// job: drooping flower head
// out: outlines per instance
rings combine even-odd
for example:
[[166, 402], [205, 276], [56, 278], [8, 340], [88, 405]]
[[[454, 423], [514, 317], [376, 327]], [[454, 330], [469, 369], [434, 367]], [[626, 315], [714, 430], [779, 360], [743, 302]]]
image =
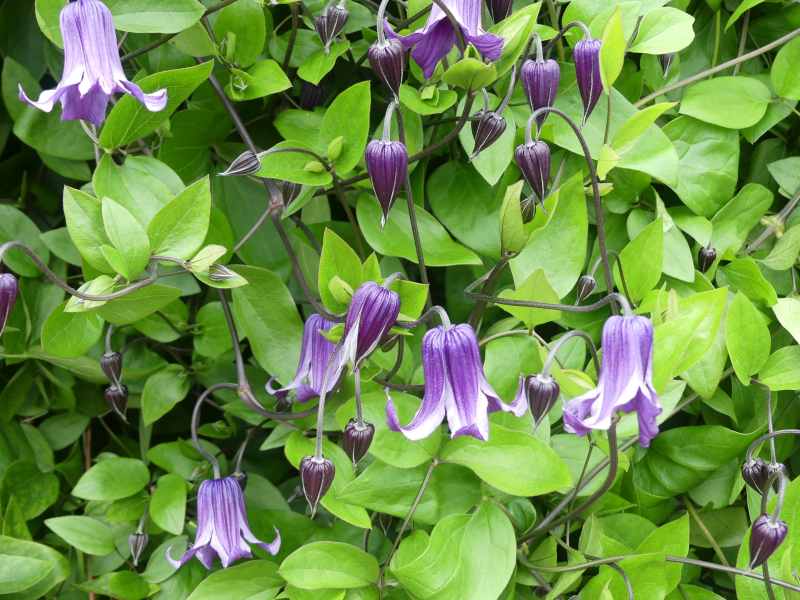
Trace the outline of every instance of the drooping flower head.
[[529, 406], [536, 426], [538, 426], [550, 411], [559, 397], [560, 387], [550, 374], [538, 373], [525, 377], [520, 376], [515, 403], [521, 402]]
[[587, 37], [577, 42], [573, 50], [573, 58], [575, 63], [577, 83], [584, 108], [583, 123], [587, 121], [601, 95], [603, 89], [600, 71], [600, 57], [601, 41]]
[[305, 402], [322, 394], [324, 382], [324, 393], [328, 393], [337, 385], [338, 381], [334, 380], [325, 381], [325, 371], [330, 367], [335, 348], [335, 344], [327, 339], [322, 333], [331, 329], [336, 324], [317, 314], [312, 314], [305, 323], [299, 361], [294, 379], [286, 386], [277, 390], [272, 385], [274, 378], [270, 379], [266, 385], [267, 392], [280, 398], [284, 398], [293, 390], [298, 402]]
[[[453, 25], [444, 11], [435, 2], [431, 8], [429, 17], [424, 27], [406, 36], [399, 36], [386, 27], [389, 35], [398, 38], [406, 48], [413, 48], [412, 56], [422, 69], [426, 78], [430, 78], [440, 60], [446, 56], [458, 41]], [[444, 5], [448, 8], [458, 25], [465, 42], [473, 45], [486, 60], [495, 61], [500, 57], [504, 42], [503, 38], [485, 32], [481, 26], [481, 16], [482, 4], [481, 0], [443, 0]]]
[[488, 413], [501, 410], [522, 416], [528, 407], [524, 398], [518, 398], [510, 405], [504, 403], [486, 379], [479, 352], [478, 342], [473, 328], [468, 323], [454, 326], [439, 326], [427, 331], [422, 342], [422, 358], [425, 381], [425, 389], [422, 404], [410, 423], [406, 426], [400, 425], [394, 404], [389, 397], [386, 407], [388, 426], [394, 431], [401, 431], [409, 440], [418, 440], [429, 436], [439, 427], [446, 415], [452, 436], [469, 435], [481, 440], [487, 440], [489, 435]]
[[374, 425], [365, 421], [360, 423], [357, 419], [351, 419], [345, 428], [342, 442], [343, 448], [355, 466], [368, 451], [374, 437], [375, 431]]
[[60, 27], [64, 44], [64, 65], [62, 78], [55, 89], [43, 91], [37, 100], [31, 100], [19, 86], [19, 99], [45, 112], [50, 112], [57, 101], [62, 104], [62, 120], [84, 120], [99, 126], [104, 121], [106, 108], [112, 94], [117, 93], [130, 94], [152, 112], [163, 110], [167, 103], [167, 89], [162, 89], [146, 95], [137, 84], [128, 80], [121, 64], [111, 11], [99, 0], [79, 0], [66, 4], [60, 14]]
[[314, 26], [324, 46], [325, 54], [329, 53], [330, 47], [336, 37], [343, 29], [350, 14], [342, 1], [338, 4], [329, 5], [321, 15], [315, 19]]
[[518, 146], [515, 150], [515, 161], [534, 194], [531, 198], [526, 198], [522, 205], [523, 209], [523, 216], [525, 221], [531, 220], [535, 214], [536, 203], [543, 204], [546, 195], [549, 182], [551, 163], [551, 156], [549, 146], [544, 141], [534, 140]]
[[302, 490], [311, 510], [312, 516], [315, 514], [319, 503], [331, 486], [335, 475], [335, 467], [331, 460], [318, 456], [308, 456], [301, 459], [300, 470], [300, 474]]
[[395, 323], [399, 315], [400, 305], [400, 298], [397, 293], [374, 282], [365, 282], [355, 292], [347, 312], [341, 347], [341, 354], [342, 366], [349, 363], [354, 369], [358, 369], [366, 358], [375, 350], [383, 338]]
[[0, 276], [0, 335], [3, 332], [9, 317], [15, 305], [18, 293], [18, 282], [15, 276], [10, 273], [2, 273]]
[[197, 504], [197, 530], [194, 544], [187, 550], [179, 560], [173, 559], [169, 551], [166, 554], [167, 559], [177, 569], [195, 556], [208, 569], [212, 568], [215, 555], [219, 557], [222, 565], [225, 569], [239, 559], [252, 557], [250, 545], [256, 544], [274, 556], [279, 551], [281, 542], [279, 531], [275, 528], [276, 538], [270, 543], [265, 543], [256, 538], [250, 529], [247, 517], [243, 492], [238, 482], [232, 477], [204, 480], [198, 489]]
[[[528, 58], [523, 64], [521, 72], [522, 85], [532, 110], [553, 106], [557, 94], [560, 78], [560, 68], [556, 60], [538, 57], [534, 60]], [[536, 117], [537, 126], [541, 127], [549, 114], [544, 112]]]
[[385, 39], [376, 42], [368, 49], [368, 59], [373, 70], [393, 93], [398, 98], [400, 85], [402, 84], [405, 67], [405, 49], [402, 44], [398, 39]]
[[611, 316], [604, 325], [602, 336], [602, 363], [597, 387], [583, 395], [569, 401], [565, 406], [563, 416], [565, 430], [583, 436], [592, 429], [608, 430], [611, 426], [613, 417], [618, 412], [637, 412], [639, 427], [639, 442], [642, 447], [647, 447], [658, 432], [657, 417], [662, 410], [652, 383], [653, 325], [649, 318], [632, 315], [628, 316]]
[[365, 162], [375, 195], [381, 206], [381, 226], [384, 226], [399, 191], [404, 184], [408, 170], [408, 154], [406, 146], [401, 141], [383, 140], [371, 140], [365, 149]]
[[770, 556], [774, 553], [784, 540], [788, 532], [788, 526], [786, 522], [772, 515], [762, 514], [753, 524], [751, 530], [751, 535], [749, 543], [750, 555], [750, 569], [760, 566], [768, 560]]

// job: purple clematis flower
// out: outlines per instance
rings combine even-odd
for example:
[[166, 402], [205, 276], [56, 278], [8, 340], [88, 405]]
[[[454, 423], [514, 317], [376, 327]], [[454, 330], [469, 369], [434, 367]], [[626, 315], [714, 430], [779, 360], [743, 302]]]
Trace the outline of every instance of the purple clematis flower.
[[[397, 35], [387, 26], [387, 32], [390, 37], [397, 37], [407, 49], [413, 47], [412, 56], [422, 69], [426, 78], [431, 78], [439, 61], [446, 56], [458, 40], [452, 23], [438, 4], [433, 4], [427, 21], [424, 27], [406, 36]], [[504, 43], [503, 38], [486, 32], [481, 28], [481, 16], [482, 4], [481, 0], [442, 0], [458, 24], [465, 42], [473, 45], [486, 60], [495, 61], [500, 57]]]
[[[324, 337], [322, 333], [331, 329], [336, 324], [317, 314], [312, 314], [305, 323], [299, 361], [295, 376], [291, 383], [281, 389], [275, 389], [272, 385], [274, 378], [270, 378], [266, 385], [266, 391], [270, 394], [284, 399], [290, 391], [295, 390], [297, 402], [305, 402], [322, 394], [326, 368], [329, 368], [335, 348], [335, 344]], [[326, 395], [337, 385], [336, 379], [324, 383]]]
[[144, 93], [140, 87], [127, 79], [121, 64], [111, 12], [100, 0], [78, 0], [65, 5], [60, 14], [60, 27], [64, 43], [65, 58], [62, 79], [54, 89], [43, 91], [37, 100], [31, 100], [19, 85], [19, 96], [21, 100], [45, 112], [50, 112], [57, 101], [62, 103], [62, 120], [84, 120], [99, 126], [104, 121], [106, 108], [111, 95], [115, 93], [126, 93], [132, 95], [150, 111], [156, 112], [164, 109], [167, 103], [167, 89], [162, 89], [150, 94]]
[[214, 556], [219, 556], [222, 566], [226, 568], [239, 559], [252, 557], [250, 544], [256, 544], [274, 556], [280, 549], [281, 539], [277, 528], [275, 539], [269, 544], [258, 540], [250, 529], [246, 513], [243, 491], [238, 482], [232, 477], [204, 480], [199, 488], [197, 500], [197, 530], [194, 544], [177, 560], [172, 558], [169, 549], [166, 554], [167, 560], [177, 569], [196, 555], [202, 564], [208, 569], [212, 569]]
[[396, 322], [400, 308], [400, 298], [398, 294], [374, 282], [366, 282], [359, 287], [354, 294], [347, 312], [341, 346], [341, 363], [339, 370], [346, 364], [352, 365], [353, 369], [358, 369], [366, 358], [376, 349], [382, 339]]
[[658, 432], [657, 417], [662, 411], [652, 380], [653, 326], [649, 318], [632, 315], [628, 316], [612, 316], [605, 323], [602, 336], [602, 364], [597, 387], [589, 392], [568, 402], [565, 406], [563, 416], [565, 430], [583, 436], [591, 429], [609, 430], [614, 414], [618, 411], [626, 412], [636, 411], [638, 415], [640, 446], [647, 447]]
[[513, 404], [509, 405], [504, 403], [486, 380], [474, 329], [469, 324], [460, 324], [452, 327], [440, 326], [427, 331], [422, 342], [422, 357], [425, 381], [425, 391], [421, 406], [409, 424], [404, 427], [400, 425], [394, 404], [389, 397], [386, 407], [387, 419], [390, 429], [401, 432], [409, 440], [418, 440], [429, 436], [439, 427], [446, 414], [452, 438], [462, 435], [469, 435], [484, 441], [488, 440], [489, 432], [488, 412], [502, 410], [521, 417], [528, 408], [524, 396], [516, 398]]

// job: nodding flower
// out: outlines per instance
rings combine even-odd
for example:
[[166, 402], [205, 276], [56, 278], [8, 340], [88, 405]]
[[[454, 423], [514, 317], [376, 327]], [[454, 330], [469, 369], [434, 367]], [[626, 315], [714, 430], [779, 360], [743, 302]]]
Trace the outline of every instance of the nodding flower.
[[588, 36], [577, 42], [573, 50], [573, 55], [576, 71], [576, 78], [584, 109], [583, 124], [587, 121], [601, 95], [603, 89], [600, 71], [600, 57], [601, 41]]
[[428, 331], [422, 340], [422, 358], [425, 381], [425, 389], [422, 404], [410, 423], [406, 426], [400, 425], [394, 404], [389, 397], [386, 407], [387, 419], [390, 429], [401, 432], [409, 440], [425, 439], [437, 430], [446, 416], [452, 437], [468, 435], [484, 441], [488, 440], [489, 434], [488, 412], [502, 410], [521, 417], [528, 408], [525, 398], [517, 397], [512, 405], [505, 404], [486, 379], [474, 330], [468, 323], [454, 326], [441, 325]]
[[355, 292], [347, 312], [341, 346], [341, 368], [348, 363], [354, 370], [359, 369], [363, 362], [377, 347], [396, 321], [400, 311], [400, 298], [397, 293], [374, 282], [365, 282]]
[[392, 102], [387, 110], [384, 120], [384, 125], [382, 139], [370, 141], [365, 150], [365, 160], [367, 171], [375, 194], [381, 206], [381, 227], [385, 226], [390, 211], [401, 187], [405, 184], [408, 171], [408, 153], [406, 145], [400, 141], [394, 141], [390, 139], [391, 125], [392, 116], [396, 105]]
[[662, 410], [652, 382], [653, 326], [649, 318], [633, 315], [609, 317], [603, 328], [602, 339], [602, 362], [597, 387], [583, 395], [569, 401], [565, 406], [563, 416], [565, 430], [583, 436], [592, 429], [608, 430], [616, 413], [636, 411], [638, 416], [640, 446], [647, 447], [658, 432], [657, 417]]
[[65, 5], [60, 14], [60, 28], [64, 44], [64, 65], [62, 78], [55, 88], [42, 92], [37, 100], [31, 100], [19, 85], [19, 96], [21, 100], [45, 112], [50, 112], [58, 101], [62, 106], [62, 120], [84, 120], [99, 126], [104, 122], [107, 104], [114, 93], [130, 94], [152, 112], [162, 111], [167, 105], [167, 90], [163, 89], [147, 94], [136, 84], [128, 80], [121, 63], [111, 11], [100, 0], [78, 0]]
[[774, 516], [766, 514], [762, 514], [753, 524], [751, 530], [751, 535], [749, 543], [750, 555], [750, 568], [752, 569], [765, 563], [781, 544], [784, 540], [788, 532], [788, 526], [786, 522]]

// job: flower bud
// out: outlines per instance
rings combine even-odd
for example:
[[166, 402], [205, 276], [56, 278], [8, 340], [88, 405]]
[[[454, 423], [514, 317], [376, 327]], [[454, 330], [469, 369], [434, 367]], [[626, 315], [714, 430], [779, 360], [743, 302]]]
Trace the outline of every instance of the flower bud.
[[310, 82], [302, 82], [299, 99], [299, 105], [304, 110], [312, 110], [316, 107], [324, 103], [324, 88], [321, 86], [309, 83]]
[[243, 492], [245, 491], [247, 485], [248, 479], [247, 473], [239, 471], [234, 472], [230, 476], [235, 480], [236, 480]]
[[668, 75], [671, 64], [675, 56], [675, 53], [659, 54], [658, 58], [662, 68], [664, 77], [667, 77]]
[[497, 23], [508, 17], [511, 12], [512, 6], [512, 0], [487, 0], [487, 7], [494, 23]]
[[536, 374], [525, 378], [525, 392], [531, 412], [533, 416], [535, 424], [538, 426], [554, 405], [559, 396], [560, 388], [558, 384], [550, 375]]
[[119, 386], [121, 380], [122, 364], [122, 356], [120, 353], [111, 351], [103, 354], [100, 361], [100, 365], [102, 370], [112, 385]]
[[405, 144], [399, 141], [381, 140], [372, 140], [367, 146], [365, 153], [365, 160], [368, 174], [372, 183], [373, 189], [382, 209], [381, 227], [383, 227], [400, 188], [405, 182], [408, 170], [408, 154]]
[[343, 30], [349, 15], [349, 13], [343, 5], [331, 5], [326, 8], [323, 14], [315, 19], [314, 26], [325, 48], [326, 55], [329, 52], [330, 46], [337, 35]]
[[706, 246], [701, 248], [698, 254], [698, 267], [701, 272], [705, 273], [713, 264], [717, 257], [716, 249], [710, 246]]
[[317, 507], [321, 499], [329, 489], [335, 476], [335, 467], [331, 461], [322, 457], [309, 456], [302, 459], [300, 466], [300, 474], [302, 487], [304, 495], [311, 509], [312, 517], [316, 512]]
[[302, 185], [297, 183], [286, 181], [280, 181], [279, 186], [284, 206], [288, 206], [292, 202], [298, 197], [302, 190]]
[[2, 273], [0, 276], [0, 334], [3, 332], [9, 316], [15, 304], [18, 292], [18, 283], [16, 277], [10, 273]]
[[583, 302], [595, 289], [598, 284], [593, 276], [587, 274], [581, 276], [577, 282], [576, 293], [577, 303]]
[[577, 42], [573, 50], [573, 58], [575, 63], [577, 83], [584, 108], [583, 124], [588, 119], [602, 93], [602, 84], [600, 72], [600, 56], [601, 41], [594, 39], [584, 39]]
[[353, 418], [348, 423], [344, 431], [343, 440], [343, 447], [346, 453], [351, 459], [354, 465], [358, 463], [368, 451], [374, 437], [375, 429], [372, 424], [364, 422], [360, 424]]
[[370, 47], [368, 51], [368, 59], [373, 70], [378, 76], [393, 93], [396, 98], [399, 94], [399, 89], [403, 79], [405, 64], [405, 51], [401, 43], [397, 38], [385, 40], [383, 43], [377, 42]]
[[499, 113], [492, 111], [485, 111], [481, 110], [472, 121], [471, 126], [474, 139], [474, 147], [472, 157], [473, 159], [482, 151], [490, 146], [499, 139], [504, 132], [507, 126], [505, 119]]
[[[560, 67], [554, 59], [540, 60], [527, 59], [524, 63], [521, 70], [522, 85], [532, 110], [536, 110], [540, 108], [553, 106], [557, 94], [560, 77]], [[537, 126], [541, 127], [547, 116], [546, 112], [536, 117]]]
[[221, 176], [241, 176], [254, 174], [259, 171], [261, 166], [260, 161], [256, 155], [251, 150], [246, 150], [235, 158], [224, 172], [218, 174]]
[[742, 477], [745, 483], [760, 494], [764, 494], [770, 475], [766, 462], [760, 458], [754, 458], [746, 461], [742, 466]]
[[771, 479], [773, 488], [777, 493], [780, 483], [780, 478], [783, 477], [788, 480], [788, 472], [784, 464], [775, 462], [777, 463], [768, 463], [766, 467], [767, 474], [766, 483]]
[[127, 386], [123, 385], [111, 385], [105, 389], [104, 396], [106, 402], [110, 409], [120, 417], [123, 421], [127, 421], [126, 415], [128, 399], [128, 393]]
[[787, 524], [783, 521], [765, 514], [762, 514], [752, 525], [749, 545], [750, 551], [750, 568], [752, 569], [765, 563], [780, 545], [786, 537], [788, 530]]
[[544, 200], [550, 175], [550, 150], [547, 144], [542, 141], [534, 141], [517, 146], [515, 153], [515, 160], [525, 179], [531, 187], [541, 203]]
[[227, 281], [238, 277], [238, 275], [222, 264], [214, 263], [209, 268], [208, 273], [208, 277], [211, 281], [219, 283]]
[[129, 535], [128, 540], [131, 557], [134, 567], [138, 566], [139, 560], [149, 541], [149, 536], [143, 532], [136, 532]]

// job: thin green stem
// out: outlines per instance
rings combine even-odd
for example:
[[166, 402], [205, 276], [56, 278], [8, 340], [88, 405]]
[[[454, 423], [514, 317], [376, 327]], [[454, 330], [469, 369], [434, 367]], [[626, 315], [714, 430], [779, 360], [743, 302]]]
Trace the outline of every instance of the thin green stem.
[[683, 497], [684, 505], [688, 512], [703, 534], [706, 539], [709, 543], [722, 564], [726, 566], [730, 566], [721, 548], [716, 540], [708, 529], [688, 497]]

